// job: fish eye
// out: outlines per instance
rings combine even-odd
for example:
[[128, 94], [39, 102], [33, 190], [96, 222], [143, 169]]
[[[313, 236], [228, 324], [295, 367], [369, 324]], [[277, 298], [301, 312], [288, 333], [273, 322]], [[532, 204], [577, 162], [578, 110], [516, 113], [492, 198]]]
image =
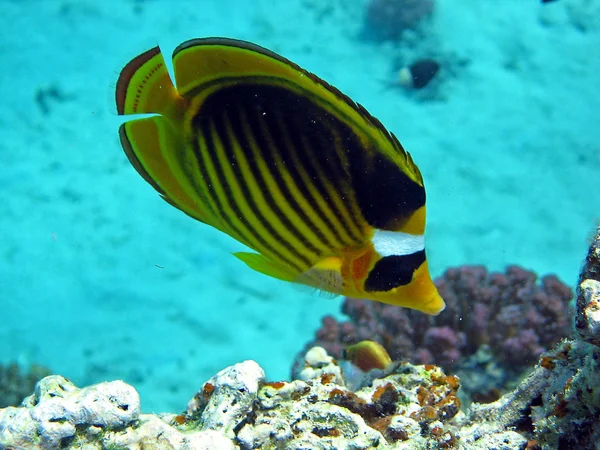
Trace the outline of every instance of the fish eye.
[[425, 253], [422, 249], [421, 251], [406, 255], [394, 255], [384, 257], [376, 263], [365, 281], [365, 290], [368, 292], [386, 292], [400, 286], [408, 285], [411, 281], [414, 273], [425, 261]]

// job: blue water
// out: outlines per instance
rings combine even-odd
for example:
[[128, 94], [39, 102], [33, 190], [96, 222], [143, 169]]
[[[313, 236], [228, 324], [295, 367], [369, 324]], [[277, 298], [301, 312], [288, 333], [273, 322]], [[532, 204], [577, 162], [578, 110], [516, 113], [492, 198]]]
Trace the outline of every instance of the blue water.
[[[159, 43], [168, 55], [178, 43], [194, 37], [225, 36], [253, 41], [284, 55], [328, 81], [365, 106], [397, 135], [422, 170], [428, 194], [428, 253], [434, 277], [447, 267], [480, 262], [495, 270], [513, 262], [541, 273], [554, 273], [573, 285], [593, 230], [600, 219], [600, 53], [600, 0], [565, 0], [543, 5], [538, 0], [439, 0], [432, 21], [424, 33], [408, 36], [403, 43], [372, 43], [360, 38], [366, 2], [333, 0], [241, 1], [17, 1], [1, 0], [0, 9], [2, 68], [0, 76], [0, 183], [2, 195], [0, 211], [0, 362], [40, 363], [82, 385], [112, 379], [124, 379], [140, 390], [144, 411], [179, 411], [206, 379], [225, 366], [247, 359], [257, 359], [272, 380], [287, 378], [294, 354], [311, 338], [323, 315], [337, 313], [341, 301], [321, 298], [253, 272], [228, 254], [242, 249], [236, 241], [194, 221], [162, 201], [131, 167], [120, 148], [112, 100], [117, 74], [129, 59]], [[410, 61], [423, 56], [439, 58], [445, 65], [436, 84], [419, 93], [390, 87], [395, 59]]]

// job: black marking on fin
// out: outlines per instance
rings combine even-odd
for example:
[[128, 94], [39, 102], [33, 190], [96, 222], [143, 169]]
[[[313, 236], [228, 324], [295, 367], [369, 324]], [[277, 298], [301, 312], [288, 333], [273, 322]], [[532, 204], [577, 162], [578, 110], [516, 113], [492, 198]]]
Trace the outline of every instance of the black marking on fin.
[[118, 114], [123, 116], [125, 107], [125, 102], [131, 80], [138, 70], [148, 61], [160, 53], [160, 48], [156, 46], [139, 55], [131, 60], [122, 70], [119, 76], [115, 92], [115, 100]]

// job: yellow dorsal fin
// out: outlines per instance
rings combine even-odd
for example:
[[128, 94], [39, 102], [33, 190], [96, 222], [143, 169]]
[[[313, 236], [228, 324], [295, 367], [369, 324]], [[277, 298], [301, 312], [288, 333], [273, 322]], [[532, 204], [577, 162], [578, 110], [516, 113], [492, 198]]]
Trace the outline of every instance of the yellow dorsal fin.
[[332, 101], [338, 94], [325, 87], [325, 83], [288, 60], [279, 55], [264, 48], [249, 42], [225, 38], [201, 38], [189, 40], [177, 47], [173, 53], [173, 66], [178, 92], [185, 97], [190, 91], [199, 86], [205, 86], [216, 80], [220, 82], [224, 80], [246, 77], [266, 76], [292, 82], [302, 87], [308, 91], [319, 90], [321, 95], [328, 96]]
[[180, 44], [173, 52], [173, 66], [176, 86], [180, 95], [192, 99], [197, 92], [197, 88], [205, 89], [209, 86], [217, 86], [232, 83], [242, 78], [262, 80], [268, 79], [271, 85], [281, 84], [301, 95], [308, 95], [323, 108], [350, 125], [364, 143], [370, 148], [376, 148], [407, 173], [412, 180], [422, 185], [422, 178], [419, 170], [395, 136], [387, 131], [380, 121], [370, 115], [366, 109], [353, 101], [334, 87], [280, 55], [258, 45], [244, 41], [225, 38], [212, 37], [193, 39]]
[[162, 53], [158, 47], [154, 47], [131, 60], [121, 71], [117, 84], [115, 97], [118, 114], [122, 115], [139, 114], [148, 114], [152, 113], [169, 115], [177, 105], [180, 98], [170, 78]]

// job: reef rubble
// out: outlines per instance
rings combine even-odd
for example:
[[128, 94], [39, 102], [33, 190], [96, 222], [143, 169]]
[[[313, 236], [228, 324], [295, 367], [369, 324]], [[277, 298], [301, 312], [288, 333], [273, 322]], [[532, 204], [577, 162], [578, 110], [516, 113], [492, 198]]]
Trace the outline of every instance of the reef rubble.
[[534, 369], [516, 388], [493, 403], [483, 404], [474, 403], [467, 409], [462, 409], [457, 394], [461, 381], [436, 366], [394, 362], [384, 370], [373, 370], [351, 386], [341, 365], [321, 347], [312, 347], [305, 355], [296, 381], [267, 381], [263, 370], [255, 361], [245, 361], [224, 369], [205, 383], [180, 414], [143, 414], [140, 410], [140, 398], [134, 388], [121, 381], [108, 382], [82, 388], [57, 375], [47, 377], [38, 382], [33, 393], [18, 406], [0, 409], [0, 449], [182, 449], [453, 449], [600, 449], [600, 359], [598, 309], [600, 302], [600, 227], [582, 272], [577, 293], [576, 333], [541, 356]]

